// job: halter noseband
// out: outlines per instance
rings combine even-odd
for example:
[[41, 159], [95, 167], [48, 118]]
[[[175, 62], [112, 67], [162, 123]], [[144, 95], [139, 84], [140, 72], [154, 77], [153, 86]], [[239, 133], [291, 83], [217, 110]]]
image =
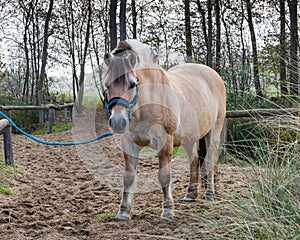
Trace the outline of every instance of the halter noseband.
[[129, 121], [133, 120], [132, 119], [132, 115], [133, 109], [136, 105], [139, 98], [138, 79], [137, 77], [136, 91], [136, 94], [131, 102], [129, 102], [125, 99], [121, 97], [115, 97], [111, 99], [108, 102], [107, 93], [107, 89], [104, 93], [104, 98], [105, 108], [108, 114], [111, 115], [111, 109], [116, 105], [121, 105], [127, 108], [128, 108], [128, 113]]

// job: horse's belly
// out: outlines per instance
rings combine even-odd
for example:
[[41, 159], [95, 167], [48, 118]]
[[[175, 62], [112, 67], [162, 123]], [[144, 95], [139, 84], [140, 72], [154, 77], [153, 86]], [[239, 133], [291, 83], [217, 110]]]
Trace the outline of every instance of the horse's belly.
[[184, 145], [185, 143], [192, 142], [196, 141], [205, 136], [206, 136], [211, 129], [215, 118], [214, 114], [195, 114], [195, 112], [200, 113], [196, 111], [195, 110], [193, 115], [193, 111], [189, 111], [189, 115], [187, 112], [181, 117], [180, 122], [180, 123], [174, 134], [174, 146]]

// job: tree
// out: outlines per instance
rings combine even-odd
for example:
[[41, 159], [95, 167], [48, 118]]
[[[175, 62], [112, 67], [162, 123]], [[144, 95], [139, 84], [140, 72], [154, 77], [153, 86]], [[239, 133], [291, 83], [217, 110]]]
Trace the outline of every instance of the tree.
[[110, 20], [109, 21], [110, 39], [110, 50], [112, 50], [116, 47], [117, 43], [117, 25], [116, 18], [117, 4], [117, 0], [111, 0], [110, 4], [109, 17]]
[[45, 70], [47, 61], [48, 53], [48, 46], [49, 28], [49, 23], [50, 23], [53, 6], [53, 1], [55, 0], [49, 0], [49, 6], [47, 14], [45, 21], [44, 32], [43, 44], [42, 61], [40, 76], [38, 86], [38, 94], [37, 105], [40, 105], [42, 102], [42, 98], [41, 100], [42, 95], [42, 91], [44, 83], [46, 73]]
[[92, 7], [91, 0], [88, 0], [87, 3], [86, 13], [87, 15], [86, 20], [87, 22], [85, 35], [83, 52], [81, 57], [80, 66], [79, 88], [78, 99], [78, 105], [77, 110], [80, 114], [82, 112], [82, 108], [84, 91], [85, 70], [86, 61], [88, 53], [89, 42], [91, 29], [92, 9]]
[[133, 38], [136, 39], [137, 37], [137, 15], [136, 6], [136, 2], [135, 0], [131, 0], [132, 16], [132, 27], [133, 31], [132, 29]]
[[208, 39], [207, 44], [207, 64], [209, 67], [213, 67], [213, 63], [212, 55], [213, 57], [212, 48], [213, 35], [212, 12], [212, 2], [211, 0], [207, 0], [207, 6], [208, 18], [207, 16], [208, 28], [207, 35]]
[[299, 94], [299, 83], [298, 62], [298, 48], [299, 36], [298, 38], [297, 11], [298, 6], [297, 4], [298, 0], [288, 0], [289, 9], [290, 13], [290, 61], [289, 65], [290, 75], [290, 94], [294, 96], [298, 96]]
[[121, 40], [126, 40], [126, 35], [127, 37], [126, 30], [126, 0], [121, 0], [120, 7], [120, 13], [119, 17], [120, 21], [120, 40], [123, 41]]
[[190, 0], [184, 0], [185, 18], [185, 34], [186, 52], [186, 61], [188, 62], [192, 62], [192, 38], [191, 31], [190, 14]]
[[216, 51], [215, 68], [218, 73], [220, 71], [221, 57], [221, 22], [220, 17], [221, 19], [220, 12], [220, 0], [215, 0], [215, 5], [216, 23]]
[[283, 95], [287, 95], [288, 93], [286, 78], [286, 33], [285, 27], [286, 25], [286, 20], [285, 13], [286, 15], [285, 6], [285, 0], [280, 0], [280, 84], [281, 94]]
[[245, 0], [246, 3], [247, 13], [248, 18], [247, 19], [249, 27], [251, 37], [252, 49], [253, 65], [254, 83], [256, 91], [256, 95], [259, 97], [263, 97], [259, 76], [259, 64], [258, 59], [257, 44], [255, 32], [253, 23], [252, 14], [252, 2], [251, 4], [250, 0]]

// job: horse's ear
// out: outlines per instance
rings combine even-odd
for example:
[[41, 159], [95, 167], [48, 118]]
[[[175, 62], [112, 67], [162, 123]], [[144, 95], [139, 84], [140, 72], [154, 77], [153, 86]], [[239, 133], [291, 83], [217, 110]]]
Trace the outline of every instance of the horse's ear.
[[136, 53], [132, 51], [129, 52], [127, 57], [130, 62], [133, 68], [137, 63], [138, 61], [138, 57]]
[[159, 64], [159, 59], [157, 54], [153, 54], [153, 62], [157, 64]]
[[112, 57], [110, 53], [105, 53], [104, 56], [104, 61], [107, 66], [109, 65], [111, 61], [111, 57]]

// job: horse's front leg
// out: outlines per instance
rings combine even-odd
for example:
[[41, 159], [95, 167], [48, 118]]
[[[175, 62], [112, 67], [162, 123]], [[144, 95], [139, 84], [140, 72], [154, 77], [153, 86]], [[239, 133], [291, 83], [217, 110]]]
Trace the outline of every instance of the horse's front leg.
[[141, 149], [140, 147], [136, 145], [132, 142], [126, 139], [123, 139], [122, 142], [123, 152], [125, 163], [125, 171], [123, 177], [123, 185], [122, 198], [117, 217], [118, 220], [126, 220], [130, 219], [130, 211], [131, 213], [133, 195], [135, 190], [136, 168], [138, 159], [138, 155]]
[[169, 135], [167, 135], [165, 143], [161, 150], [159, 152], [159, 165], [158, 178], [162, 188], [163, 194], [162, 214], [160, 215], [163, 217], [169, 217], [174, 216], [174, 204], [172, 196], [171, 187], [171, 162], [173, 151], [173, 136]]

